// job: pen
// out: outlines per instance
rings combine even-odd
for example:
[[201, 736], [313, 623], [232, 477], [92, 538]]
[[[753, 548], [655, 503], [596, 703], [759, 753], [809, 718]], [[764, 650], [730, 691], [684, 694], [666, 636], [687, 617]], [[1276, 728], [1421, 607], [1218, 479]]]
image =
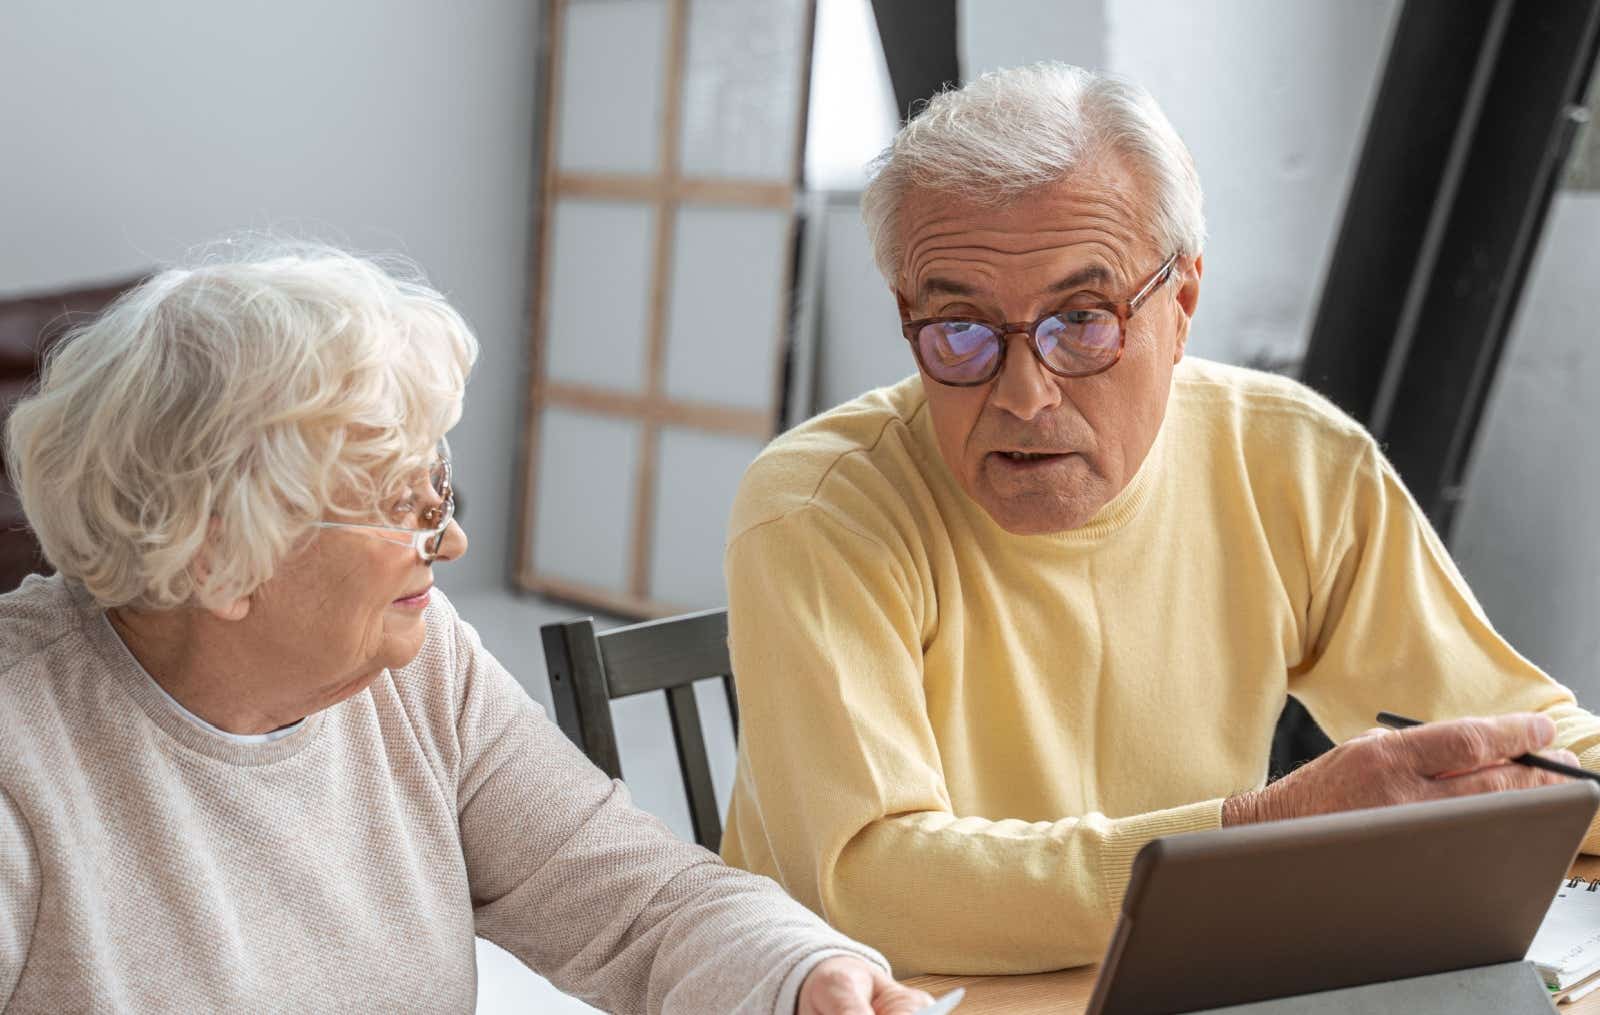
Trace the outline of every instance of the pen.
[[[1530, 767], [1562, 774], [1574, 778], [1581, 778], [1600, 782], [1600, 775], [1526, 752], [1509, 760]], [[1391, 728], [1398, 729], [1422, 725], [1422, 721], [1401, 716], [1385, 711], [1380, 711], [1377, 715], [1378, 722]]]

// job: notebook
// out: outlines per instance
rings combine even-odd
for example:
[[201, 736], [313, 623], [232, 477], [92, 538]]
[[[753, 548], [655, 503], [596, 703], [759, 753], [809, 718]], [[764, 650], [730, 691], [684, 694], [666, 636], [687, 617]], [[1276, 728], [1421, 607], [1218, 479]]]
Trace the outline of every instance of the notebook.
[[1527, 960], [1534, 964], [1552, 993], [1564, 1000], [1575, 1000], [1600, 986], [1600, 880], [1586, 881], [1580, 877], [1563, 881], [1529, 948]]

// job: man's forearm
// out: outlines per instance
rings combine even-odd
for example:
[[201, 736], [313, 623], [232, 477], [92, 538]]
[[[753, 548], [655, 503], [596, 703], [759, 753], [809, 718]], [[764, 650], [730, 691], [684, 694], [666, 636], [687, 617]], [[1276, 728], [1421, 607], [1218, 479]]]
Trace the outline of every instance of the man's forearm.
[[819, 897], [830, 921], [846, 933], [884, 952], [900, 976], [917, 973], [1000, 974], [1035, 972], [1098, 961], [1114, 925], [1134, 854], [1155, 836], [1218, 827], [1221, 800], [1215, 800], [1114, 820], [1097, 813], [1054, 822], [992, 821], [928, 812], [881, 819], [852, 837], [833, 865], [820, 872]]

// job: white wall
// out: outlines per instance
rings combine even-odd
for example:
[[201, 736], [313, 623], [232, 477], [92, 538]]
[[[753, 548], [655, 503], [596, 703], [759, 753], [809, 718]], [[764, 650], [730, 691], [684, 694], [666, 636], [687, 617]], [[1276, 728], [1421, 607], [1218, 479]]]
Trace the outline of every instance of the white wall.
[[1600, 509], [1600, 453], [1595, 450], [1600, 424], [1600, 334], [1594, 312], [1594, 238], [1600, 235], [1600, 193], [1568, 191], [1557, 194], [1490, 399], [1467, 480], [1453, 547], [1460, 566], [1498, 628], [1519, 649], [1574, 691], [1587, 707], [1600, 709], [1600, 538], [1594, 520]]
[[958, 6], [958, 54], [963, 80], [971, 80], [990, 70], [1047, 60], [1060, 61], [1095, 70], [1107, 70], [1106, 54], [1107, 42], [1107, 0], [963, 0]]
[[1261, 355], [1296, 358], [1304, 347], [1383, 57], [1396, 0], [1344, 0], [1316, 3], [1275, 0], [1107, 0], [1110, 68], [1137, 80], [1152, 92], [1192, 150], [1205, 191], [1209, 232], [1201, 304], [1189, 348], [1198, 355], [1237, 362]]

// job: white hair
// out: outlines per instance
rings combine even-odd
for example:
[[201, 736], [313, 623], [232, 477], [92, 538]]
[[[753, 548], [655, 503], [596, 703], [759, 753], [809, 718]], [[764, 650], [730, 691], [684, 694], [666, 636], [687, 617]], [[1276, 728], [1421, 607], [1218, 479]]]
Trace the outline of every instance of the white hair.
[[216, 244], [191, 267], [163, 270], [121, 296], [95, 320], [69, 334], [51, 351], [37, 392], [15, 405], [5, 432], [5, 455], [26, 515], [49, 561], [63, 576], [81, 582], [101, 605], [163, 609], [189, 604], [221, 604], [253, 592], [310, 534], [317, 519], [370, 513], [424, 468], [440, 438], [459, 418], [464, 387], [479, 346], [464, 319], [406, 262], [386, 258], [383, 264], [325, 245], [276, 241]]
[[904, 238], [900, 212], [908, 196], [915, 190], [951, 194], [966, 200], [998, 207], [1067, 178], [1106, 153], [1119, 157], [1148, 190], [1153, 220], [1146, 225], [1164, 252], [1191, 256], [1202, 252], [1205, 235], [1201, 188], [1191, 155], [1149, 92], [1128, 81], [1057, 62], [1046, 62], [988, 73], [958, 89], [940, 92], [898, 133], [892, 143], [869, 167], [873, 176], [862, 197], [862, 210], [877, 267], [892, 287], [899, 281]]

